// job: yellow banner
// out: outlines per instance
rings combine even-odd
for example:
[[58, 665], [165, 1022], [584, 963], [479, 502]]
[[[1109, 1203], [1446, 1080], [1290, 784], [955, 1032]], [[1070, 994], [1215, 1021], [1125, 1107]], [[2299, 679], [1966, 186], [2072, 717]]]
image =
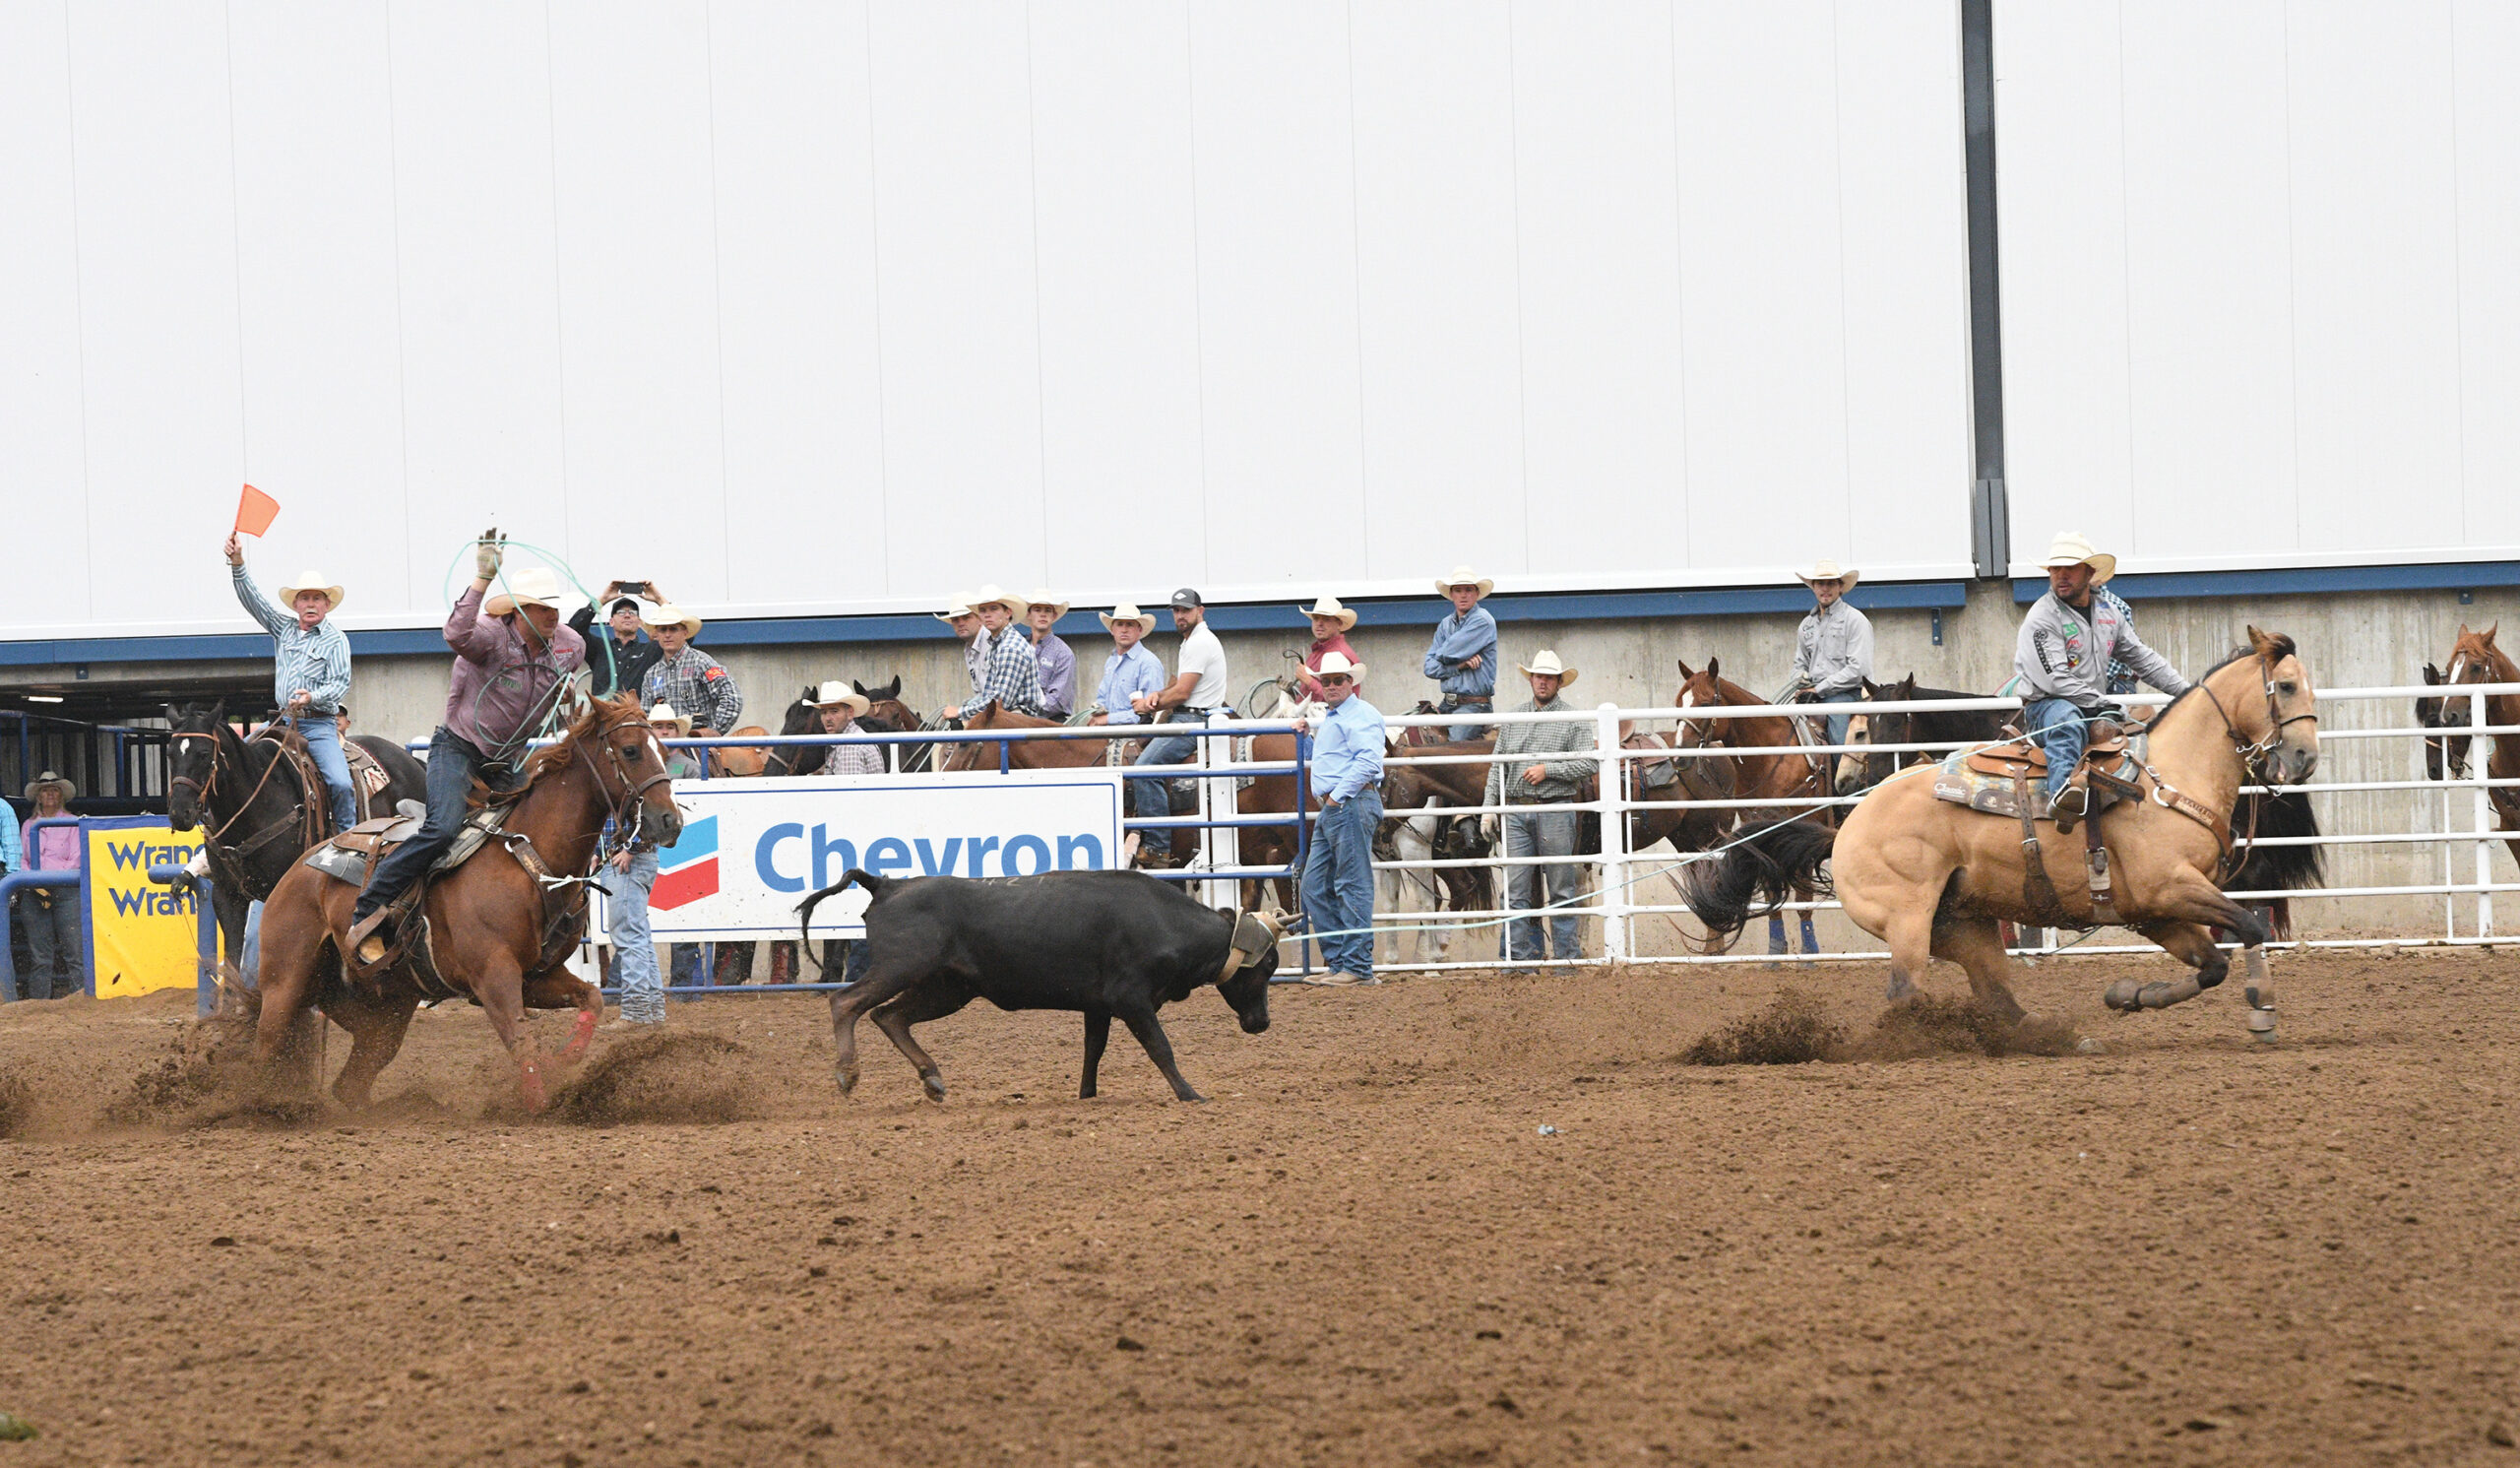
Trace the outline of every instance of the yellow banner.
[[149, 879], [148, 868], [155, 864], [180, 864], [191, 861], [201, 847], [200, 833], [175, 833], [163, 820], [118, 819], [86, 826], [85, 874], [91, 966], [98, 998], [129, 996], [171, 988], [193, 988], [198, 981], [199, 914], [196, 896], [177, 893]]

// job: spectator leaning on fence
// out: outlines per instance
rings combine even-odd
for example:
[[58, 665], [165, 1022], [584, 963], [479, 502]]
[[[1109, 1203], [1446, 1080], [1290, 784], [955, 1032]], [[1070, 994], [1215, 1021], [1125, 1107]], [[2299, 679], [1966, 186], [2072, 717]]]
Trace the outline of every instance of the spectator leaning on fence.
[[[1159, 710], [1173, 709], [1172, 723], [1207, 724], [1231, 700], [1226, 654], [1213, 630], [1204, 625], [1204, 602], [1194, 589], [1180, 588], [1169, 602], [1173, 622], [1181, 637], [1174, 679], [1155, 694], [1137, 702], [1139, 714], [1150, 721]], [[1166, 735], [1150, 739], [1133, 763], [1140, 767], [1184, 763], [1194, 759], [1200, 741], [1196, 736]], [[1170, 814], [1167, 780], [1132, 780], [1132, 809], [1139, 818], [1158, 818]], [[1142, 831], [1142, 849], [1158, 865], [1169, 860], [1172, 834], [1164, 827]]]
[[[31, 966], [21, 983], [20, 995], [31, 998], [63, 998], [84, 990], [85, 954], [80, 909], [84, 893], [79, 889], [32, 889], [20, 894], [19, 915], [30, 944]], [[36, 870], [79, 870], [79, 827], [59, 826], [34, 831], [30, 850], [7, 857], [13, 870], [23, 859]], [[74, 784], [48, 769], [25, 788], [25, 798], [32, 803], [32, 821], [66, 815], [67, 801], [77, 796]], [[18, 835], [13, 811], [10, 820], [13, 847]]]
[[[576, 611], [568, 623], [587, 642], [591, 693], [597, 698], [609, 698], [624, 692], [643, 693], [646, 673], [664, 656], [662, 649], [643, 632], [639, 600], [621, 594], [620, 582], [609, 582], [597, 600], [609, 603], [608, 634], [598, 638], [593, 630], [596, 607], [594, 603]], [[646, 593], [659, 605], [670, 602], [661, 588], [649, 582]]]
[[[828, 680], [821, 683], [815, 697], [806, 703], [817, 712], [821, 733], [838, 735], [851, 733], [856, 719], [866, 714], [872, 702], [845, 680]], [[825, 775], [879, 775], [887, 772], [882, 746], [874, 743], [829, 744], [824, 761], [814, 773]]]
[[1036, 657], [1043, 716], [1066, 721], [1075, 712], [1077, 685], [1076, 658], [1070, 646], [1052, 630], [1069, 609], [1069, 603], [1054, 599], [1047, 590], [1036, 591], [1029, 600], [1024, 618]]
[[1301, 881], [1301, 902], [1311, 929], [1319, 934], [1326, 973], [1320, 984], [1374, 984], [1372, 844], [1383, 815], [1381, 789], [1386, 733], [1382, 714], [1362, 698], [1359, 689], [1366, 666], [1333, 652], [1317, 670], [1328, 711], [1318, 720], [1298, 719], [1295, 728], [1314, 736], [1308, 781], [1319, 809]]
[[[647, 625], [662, 654], [645, 676], [642, 701], [650, 704], [666, 703], [691, 719], [697, 738], [727, 734], [739, 724], [744, 702], [740, 688], [728, 670], [708, 653], [688, 644], [704, 628], [702, 619], [666, 603], [649, 618]], [[698, 760], [702, 770], [714, 769], [714, 755]]]
[[[1864, 683], [1871, 678], [1873, 635], [1867, 618], [1842, 599], [1859, 582], [1859, 572], [1823, 557], [1797, 576], [1813, 593], [1817, 606], [1799, 624], [1794, 667], [1795, 701], [1852, 705], [1862, 700]], [[1825, 719], [1826, 743], [1844, 744], [1851, 716], [1835, 713]]]
[[1114, 651], [1106, 657], [1094, 704], [1108, 725], [1134, 725], [1142, 722], [1141, 708], [1148, 706], [1166, 683], [1162, 663], [1141, 641], [1156, 626], [1156, 614], [1142, 611], [1133, 604], [1121, 604], [1111, 612], [1097, 615], [1113, 639]]
[[[1439, 621], [1423, 662], [1424, 676], [1438, 680], [1442, 697], [1436, 712], [1447, 715], [1465, 709], [1483, 714], [1492, 712], [1499, 633], [1492, 615], [1478, 604], [1494, 589], [1492, 579], [1480, 577], [1466, 564], [1436, 582], [1437, 589], [1451, 600], [1454, 610]], [[1486, 724], [1452, 725], [1446, 733], [1455, 741], [1482, 738], [1493, 732]]]
[[346, 635], [328, 619], [344, 599], [344, 588], [312, 570], [301, 574], [296, 585], [278, 589], [286, 610], [263, 595], [244, 568], [240, 538], [231, 532], [223, 546], [235, 595], [248, 613], [274, 637], [276, 646], [275, 700], [280, 710], [300, 734], [330, 796], [330, 809], [337, 829], [346, 830], [357, 821], [357, 795], [341, 740], [341, 720], [351, 677], [350, 651]]
[[1354, 663], [1357, 655], [1345, 636], [1357, 620], [1357, 612], [1344, 606], [1336, 597], [1322, 596], [1311, 606], [1295, 608], [1309, 619], [1313, 637], [1302, 664], [1304, 670], [1299, 679], [1303, 699], [1308, 702], [1322, 702], [1322, 687], [1315, 675], [1326, 656], [1336, 651]]
[[[1567, 718], [1501, 725], [1481, 803], [1488, 805], [1569, 805], [1583, 798], [1583, 785], [1597, 772], [1597, 726], [1588, 720]], [[1570, 908], [1580, 891], [1580, 865], [1571, 861], [1539, 865], [1507, 865], [1506, 882], [1509, 908], [1526, 910], [1548, 906], [1548, 920], [1511, 919], [1507, 925], [1507, 958], [1520, 967], [1547, 957], [1562, 960], [1582, 958], [1576, 916]], [[1507, 859], [1575, 856], [1579, 812], [1566, 810], [1486, 817], [1481, 824], [1500, 824]], [[1543, 650], [1518, 670], [1529, 679], [1534, 698], [1514, 712], [1529, 714], [1572, 713], [1559, 694], [1576, 680], [1580, 670], [1563, 666], [1554, 651]]]

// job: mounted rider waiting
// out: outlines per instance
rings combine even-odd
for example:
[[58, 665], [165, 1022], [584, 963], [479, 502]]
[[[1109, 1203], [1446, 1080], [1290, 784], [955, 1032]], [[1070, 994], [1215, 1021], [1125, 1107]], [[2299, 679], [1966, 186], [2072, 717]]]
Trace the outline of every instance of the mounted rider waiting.
[[[1437, 590], [1451, 600], [1454, 611], [1438, 621], [1422, 665], [1423, 675], [1438, 680], [1442, 698], [1435, 712], [1447, 715], [1465, 709], [1483, 715], [1493, 711], [1498, 640], [1496, 621], [1479, 603], [1493, 590], [1493, 578], [1479, 578], [1469, 565], [1461, 565], [1435, 583]], [[1464, 741], [1487, 736], [1492, 731], [1484, 724], [1452, 725], [1447, 732], [1451, 740]]]
[[427, 760], [426, 816], [418, 832], [379, 861], [356, 900], [344, 944], [347, 967], [385, 960], [389, 947], [380, 931], [398, 899], [451, 847], [467, 817], [475, 779], [498, 791], [516, 790], [524, 781], [523, 756], [585, 664], [583, 639], [559, 622], [557, 577], [548, 569], [531, 566], [514, 572], [499, 595], [488, 594], [502, 564], [503, 543], [495, 527], [484, 533], [476, 546], [476, 576], [451, 609], [442, 634], [457, 656], [443, 722], [432, 734]]
[[341, 737], [341, 721], [351, 677], [350, 651], [346, 634], [327, 620], [344, 599], [344, 587], [326, 584], [320, 572], [303, 572], [296, 585], [280, 587], [280, 597], [291, 609], [284, 611], [262, 594], [244, 568], [239, 535], [231, 533], [223, 546], [235, 594], [247, 612], [274, 636], [276, 645], [275, 704], [301, 736], [328, 791], [335, 830], [346, 830], [356, 823], [358, 802]]
[[[1225, 651], [1213, 630], [1204, 625], [1204, 603], [1195, 589], [1179, 588], [1170, 599], [1171, 616], [1181, 638], [1174, 680], [1158, 692], [1137, 702], [1138, 713], [1149, 720], [1162, 709], [1175, 710], [1172, 722], [1207, 724], [1230, 703], [1231, 693]], [[1193, 759], [1200, 740], [1183, 734], [1151, 738], [1133, 763], [1139, 767], [1184, 763]], [[1138, 818], [1161, 818], [1172, 814], [1167, 780], [1133, 780], [1132, 808]], [[1170, 830], [1159, 827], [1143, 831], [1142, 851], [1158, 865], [1169, 860], [1172, 847]]]
[[1070, 605], [1053, 597], [1047, 590], [1037, 590], [1029, 600], [1022, 619], [1036, 656], [1043, 716], [1067, 721], [1075, 711], [1077, 684], [1077, 664], [1072, 648], [1054, 631], [1057, 621], [1067, 613]]
[[949, 721], [967, 719], [994, 700], [1002, 710], [1034, 717], [1046, 717], [1039, 655], [1030, 637], [1030, 628], [1017, 629], [1014, 622], [1029, 610], [1028, 604], [990, 584], [959, 603], [942, 616], [966, 642], [965, 662], [972, 678], [973, 696], [963, 704], [945, 709], [942, 717]]
[[1312, 638], [1302, 662], [1303, 671], [1298, 681], [1305, 702], [1323, 702], [1323, 690], [1317, 674], [1324, 659], [1335, 651], [1354, 663], [1358, 656], [1344, 634], [1354, 626], [1358, 615], [1354, 609], [1345, 607], [1336, 597], [1322, 596], [1310, 606], [1296, 609], [1309, 619]]
[[[1842, 598], [1859, 582], [1859, 572], [1824, 557], [1796, 576], [1813, 592], [1817, 606], [1799, 624], [1793, 670], [1795, 681], [1792, 701], [1836, 704], [1860, 703], [1871, 675], [1873, 635], [1868, 619]], [[1851, 715], [1834, 713], [1825, 719], [1826, 742], [1833, 745], [1845, 744]]]
[[2154, 688], [2175, 697], [2190, 685], [2170, 664], [2138, 639], [2125, 615], [2094, 595], [2114, 574], [2115, 556], [2095, 550], [2081, 533], [2058, 534], [2045, 562], [2051, 588], [2031, 606], [2018, 635], [2015, 669], [2024, 701], [2024, 732], [2047, 750], [2046, 798], [2060, 831], [2069, 832], [2085, 811], [2089, 797], [2079, 786], [2074, 799], [2060, 800], [2082, 757], [2088, 736], [2087, 722], [2104, 714], [2110, 664], [2117, 661]]

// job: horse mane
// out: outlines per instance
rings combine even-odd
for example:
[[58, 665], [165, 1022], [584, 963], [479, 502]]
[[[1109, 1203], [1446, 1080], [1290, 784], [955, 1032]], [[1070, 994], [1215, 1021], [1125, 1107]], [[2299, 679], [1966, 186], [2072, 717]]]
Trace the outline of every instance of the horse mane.
[[524, 768], [524, 777], [512, 791], [491, 792], [485, 783], [475, 778], [472, 802], [480, 806], [510, 805], [522, 799], [544, 777], [570, 765], [582, 740], [599, 734], [614, 716], [626, 713], [637, 717], [641, 712], [636, 695], [625, 693], [608, 698], [589, 698], [586, 709], [557, 741], [531, 754]]
[[[2200, 693], [2208, 679], [2224, 669], [2239, 661], [2258, 657], [2258, 650], [2251, 647], [2238, 647], [2234, 649], [2191, 681], [2186, 689], [2172, 699], [2151, 722], [2156, 729], [2171, 713]], [[2298, 647], [2289, 635], [2271, 633], [2269, 653], [2273, 662], [2298, 655]]]

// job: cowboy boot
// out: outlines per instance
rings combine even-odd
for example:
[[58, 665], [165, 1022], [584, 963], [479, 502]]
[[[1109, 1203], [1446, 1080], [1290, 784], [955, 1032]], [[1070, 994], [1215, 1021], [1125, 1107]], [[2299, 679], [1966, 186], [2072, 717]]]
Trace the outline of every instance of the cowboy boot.
[[382, 963], [391, 948], [390, 940], [379, 930], [392, 919], [394, 909], [391, 904], [378, 908], [354, 923], [343, 937], [343, 950], [353, 970], [361, 973]]
[[2087, 811], [2090, 795], [2087, 784], [2073, 783], [2057, 794], [2051, 802], [2049, 816], [2060, 834], [2070, 834]]

